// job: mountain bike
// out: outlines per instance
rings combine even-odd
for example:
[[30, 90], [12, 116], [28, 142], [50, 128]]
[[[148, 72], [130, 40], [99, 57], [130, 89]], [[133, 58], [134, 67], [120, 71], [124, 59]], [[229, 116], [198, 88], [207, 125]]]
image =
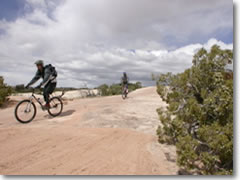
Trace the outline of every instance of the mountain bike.
[[122, 92], [122, 98], [125, 99], [126, 99], [128, 94], [128, 90], [127, 85], [124, 85]]
[[16, 105], [15, 112], [15, 116], [17, 120], [21, 123], [29, 123], [35, 118], [37, 111], [36, 104], [35, 106], [34, 100], [40, 104], [42, 111], [47, 110], [49, 114], [50, 115], [54, 117], [58, 116], [62, 113], [63, 107], [62, 96], [64, 95], [64, 91], [61, 92], [63, 93], [59, 96], [54, 96], [50, 95], [50, 99], [49, 104], [50, 104], [50, 108], [46, 109], [44, 109], [44, 105], [42, 104], [41, 99], [36, 97], [35, 94], [35, 89], [32, 90], [32, 95], [27, 99], [21, 101]]

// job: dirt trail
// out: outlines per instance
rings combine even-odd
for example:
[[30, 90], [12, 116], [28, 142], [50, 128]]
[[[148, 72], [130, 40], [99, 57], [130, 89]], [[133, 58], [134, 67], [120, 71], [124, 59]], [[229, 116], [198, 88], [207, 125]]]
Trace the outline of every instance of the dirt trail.
[[60, 175], [161, 175], [171, 175], [176, 174], [178, 169], [175, 160], [175, 148], [172, 146], [160, 145], [157, 141], [156, 130], [159, 123], [158, 116], [156, 112], [157, 108], [167, 106], [161, 100], [157, 93], [155, 87], [149, 87], [130, 92], [128, 100], [122, 100], [120, 96], [103, 97], [83, 99], [76, 99], [65, 104], [62, 115], [56, 118], [52, 118], [46, 113], [38, 109], [36, 118], [30, 124], [21, 124], [16, 121], [14, 117], [14, 107], [3, 109], [0, 110], [0, 174], [7, 175], [14, 175], [25, 174], [38, 175], [42, 174], [51, 175], [55, 174]]

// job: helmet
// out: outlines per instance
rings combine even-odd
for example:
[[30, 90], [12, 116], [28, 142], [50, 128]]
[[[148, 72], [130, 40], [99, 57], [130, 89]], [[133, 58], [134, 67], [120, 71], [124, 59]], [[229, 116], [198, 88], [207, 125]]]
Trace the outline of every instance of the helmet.
[[44, 64], [43, 60], [38, 60], [34, 63], [37, 65], [43, 65]]

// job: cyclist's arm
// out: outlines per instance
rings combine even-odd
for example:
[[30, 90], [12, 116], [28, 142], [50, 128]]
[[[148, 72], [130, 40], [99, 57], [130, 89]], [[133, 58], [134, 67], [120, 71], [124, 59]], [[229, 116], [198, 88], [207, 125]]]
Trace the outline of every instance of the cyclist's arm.
[[33, 84], [38, 81], [41, 77], [41, 75], [39, 71], [38, 70], [32, 80], [28, 83], [28, 87], [29, 86]]
[[39, 84], [42, 86], [44, 86], [50, 81], [51, 77], [51, 73], [50, 69], [46, 68], [44, 74], [45, 72], [44, 77], [43, 81]]

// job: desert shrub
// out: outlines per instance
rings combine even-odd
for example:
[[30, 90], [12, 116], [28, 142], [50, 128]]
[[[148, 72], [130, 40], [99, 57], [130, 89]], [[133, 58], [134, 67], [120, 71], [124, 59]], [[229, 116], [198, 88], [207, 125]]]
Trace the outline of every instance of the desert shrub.
[[0, 78], [0, 105], [1, 107], [6, 100], [6, 97], [10, 95], [11, 93], [11, 87], [7, 86], [4, 82], [4, 79], [1, 75]]
[[[122, 85], [120, 84], [113, 84], [109, 86], [106, 84], [104, 84], [96, 88], [100, 90], [102, 96], [106, 96], [119, 95], [122, 93]], [[138, 82], [134, 83], [129, 83], [128, 87], [129, 91], [129, 92], [133, 91], [142, 87], [141, 82]]]
[[[157, 84], [157, 91], [169, 105], [166, 110], [158, 109], [158, 113], [160, 118], [161, 123], [157, 131], [160, 143], [176, 144], [178, 157], [177, 161], [179, 166], [185, 170], [192, 173], [209, 175], [227, 174], [232, 174], [233, 170], [233, 71], [225, 69], [226, 65], [233, 62], [233, 53], [229, 50], [221, 50], [218, 46], [214, 45], [208, 53], [204, 48], [200, 50], [193, 56], [193, 66], [182, 73], [174, 75], [172, 74], [166, 74], [160, 75]], [[170, 87], [166, 92], [166, 86]]]
[[98, 88], [100, 91], [102, 96], [107, 96], [109, 94], [108, 91], [108, 87], [109, 89], [108, 85], [104, 84], [98, 87]]

